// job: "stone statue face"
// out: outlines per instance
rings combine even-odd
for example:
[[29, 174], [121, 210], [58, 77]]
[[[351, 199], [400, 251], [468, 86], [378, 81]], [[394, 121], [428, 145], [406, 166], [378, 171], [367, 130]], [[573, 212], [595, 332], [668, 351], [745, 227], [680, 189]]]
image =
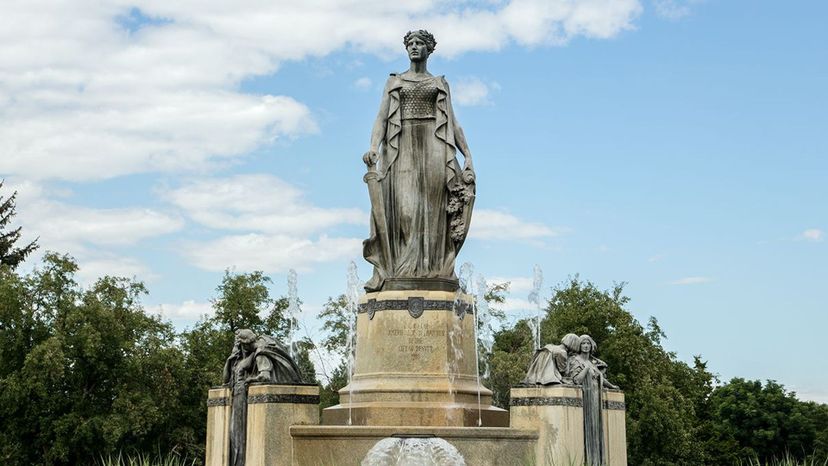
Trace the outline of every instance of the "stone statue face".
[[583, 353], [590, 353], [592, 349], [592, 344], [588, 341], [582, 341], [580, 345], [580, 351]]
[[427, 61], [429, 54], [428, 47], [425, 41], [417, 35], [411, 36], [406, 45], [406, 49], [410, 60], [413, 62]]
[[256, 335], [252, 331], [245, 329], [238, 331], [236, 338], [242, 348], [246, 351], [250, 351], [254, 349], [256, 340]]

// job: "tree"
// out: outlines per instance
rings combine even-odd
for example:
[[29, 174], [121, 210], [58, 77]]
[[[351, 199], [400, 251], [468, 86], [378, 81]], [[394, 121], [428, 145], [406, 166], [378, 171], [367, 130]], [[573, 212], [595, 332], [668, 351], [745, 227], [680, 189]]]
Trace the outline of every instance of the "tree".
[[[37, 248], [37, 239], [22, 247], [14, 247], [21, 236], [22, 227], [7, 230], [12, 219], [16, 212], [16, 200], [17, 192], [15, 191], [6, 199], [0, 194], [0, 266], [6, 265], [13, 269], [23, 262], [27, 256]], [[0, 190], [2, 188], [4, 181], [0, 179]]]
[[322, 329], [326, 334], [320, 345], [324, 349], [330, 354], [336, 356], [338, 363], [330, 374], [326, 373], [326, 382], [322, 385], [320, 395], [320, 408], [322, 409], [339, 404], [339, 390], [347, 385], [349, 375], [348, 358], [348, 341], [350, 334], [351, 322], [355, 317], [352, 310], [348, 309], [347, 295], [343, 294], [334, 299], [329, 297], [318, 317], [323, 323]]
[[146, 291], [142, 283], [125, 278], [103, 277], [85, 291], [73, 280], [77, 265], [70, 257], [47, 252], [40, 267], [24, 278], [5, 271], [0, 284], [0, 339], [3, 343], [0, 383], [0, 463], [11, 465], [40, 465], [88, 464], [103, 455], [119, 451], [198, 451], [202, 440], [187, 423], [181, 422], [178, 414], [186, 387], [184, 356], [175, 344], [175, 334], [170, 324], [144, 312], [139, 299]]
[[812, 454], [821, 452], [820, 462], [826, 458], [826, 451], [817, 442], [820, 435], [824, 437], [828, 427], [828, 406], [802, 402], [796, 399], [795, 394], [786, 390], [783, 386], [774, 381], [768, 381], [764, 384], [760, 381], [735, 378], [728, 383], [713, 390], [709, 400], [710, 407], [705, 431], [710, 453], [710, 461], [719, 464], [732, 463], [741, 460], [758, 460], [763, 463], [788, 456], [802, 461]]

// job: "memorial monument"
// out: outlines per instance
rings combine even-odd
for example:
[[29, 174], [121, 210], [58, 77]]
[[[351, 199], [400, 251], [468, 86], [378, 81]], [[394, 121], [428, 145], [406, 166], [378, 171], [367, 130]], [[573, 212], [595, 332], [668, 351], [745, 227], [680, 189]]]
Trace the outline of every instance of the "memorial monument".
[[[470, 149], [463, 131], [454, 114], [448, 81], [429, 72], [427, 64], [438, 43], [431, 33], [421, 30], [408, 32], [403, 39], [410, 63], [408, 70], [390, 75], [384, 88], [368, 151], [361, 157], [368, 170], [364, 177], [371, 203], [370, 234], [363, 244], [363, 255], [374, 268], [357, 311], [354, 366], [350, 383], [339, 392], [340, 404], [323, 410], [321, 419], [308, 408], [315, 399], [318, 405], [318, 387], [297, 385], [291, 360], [271, 359], [270, 342], [242, 333], [225, 369], [229, 386], [209, 391], [207, 466], [348, 465], [384, 466], [394, 464], [420, 464], [433, 466], [551, 464], [626, 465], [623, 394], [605, 379], [606, 364], [594, 357], [596, 343], [588, 336], [566, 335], [561, 345], [548, 345], [537, 352], [522, 386], [512, 390], [510, 411], [492, 405], [492, 392], [481, 385], [478, 373], [474, 298], [462, 290], [455, 272], [455, 262], [470, 229], [477, 185]], [[255, 407], [258, 401], [272, 403], [270, 410]], [[247, 408], [247, 418], [236, 417]]]
[[[390, 74], [385, 86], [371, 136], [369, 149], [362, 158], [368, 169], [364, 179], [368, 186], [372, 212], [369, 238], [364, 241], [364, 258], [374, 266], [358, 313], [355, 370], [351, 383], [340, 391], [341, 404], [323, 412], [324, 424], [454, 426], [508, 426], [508, 412], [491, 406], [491, 391], [477, 385], [473, 318], [464, 319], [473, 312], [473, 299], [460, 291], [454, 263], [469, 230], [475, 193], [475, 178], [470, 149], [452, 108], [449, 86], [444, 76], [434, 76], [427, 69], [428, 58], [437, 45], [433, 35], [421, 30], [407, 33], [403, 40], [411, 63], [407, 72]], [[463, 169], [456, 158], [458, 152], [464, 156]]]

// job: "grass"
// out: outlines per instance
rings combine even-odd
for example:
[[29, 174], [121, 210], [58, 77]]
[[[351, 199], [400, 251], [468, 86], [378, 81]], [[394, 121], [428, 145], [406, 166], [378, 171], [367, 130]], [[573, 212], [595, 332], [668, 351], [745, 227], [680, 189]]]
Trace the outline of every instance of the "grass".
[[190, 460], [185, 457], [172, 454], [162, 455], [160, 453], [154, 456], [140, 453], [133, 455], [118, 453], [117, 457], [112, 455], [106, 457], [102, 457], [96, 466], [196, 466], [198, 464], [194, 459]]
[[818, 459], [812, 457], [804, 460], [800, 460], [795, 458], [790, 455], [786, 455], [785, 457], [766, 462], [762, 462], [757, 459], [753, 459], [739, 462], [738, 466], [828, 466], [828, 458]]

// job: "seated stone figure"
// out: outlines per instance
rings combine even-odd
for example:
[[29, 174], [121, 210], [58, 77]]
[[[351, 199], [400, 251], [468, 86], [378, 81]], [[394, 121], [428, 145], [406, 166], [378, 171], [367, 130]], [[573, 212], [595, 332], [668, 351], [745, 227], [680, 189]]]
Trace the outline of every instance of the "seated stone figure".
[[266, 382], [284, 384], [302, 383], [300, 370], [287, 351], [272, 338], [267, 336], [258, 336], [250, 329], [241, 329], [236, 332], [234, 347], [224, 366], [223, 380], [232, 390], [232, 403], [230, 429], [230, 466], [245, 466], [245, 456], [247, 412], [247, 387], [252, 382]]
[[565, 383], [571, 383], [571, 381], [566, 379], [566, 374], [567, 362], [570, 354], [575, 354], [578, 350], [578, 345], [579, 337], [574, 334], [568, 334], [564, 336], [560, 345], [548, 345], [537, 350], [532, 361], [529, 366], [526, 377], [522, 383], [524, 385], [549, 385]]
[[232, 386], [239, 382], [301, 383], [300, 370], [288, 353], [276, 340], [268, 336], [258, 336], [252, 331], [248, 329], [241, 329], [236, 332], [235, 345], [225, 364], [224, 371], [224, 383]]

